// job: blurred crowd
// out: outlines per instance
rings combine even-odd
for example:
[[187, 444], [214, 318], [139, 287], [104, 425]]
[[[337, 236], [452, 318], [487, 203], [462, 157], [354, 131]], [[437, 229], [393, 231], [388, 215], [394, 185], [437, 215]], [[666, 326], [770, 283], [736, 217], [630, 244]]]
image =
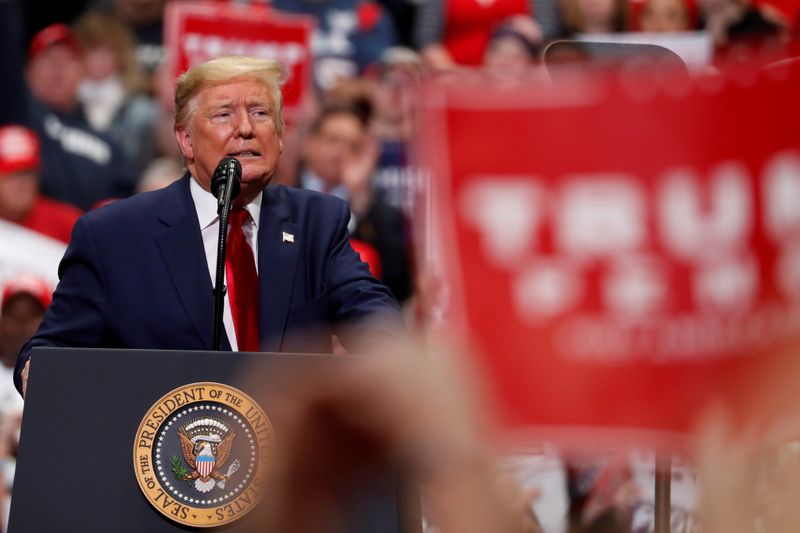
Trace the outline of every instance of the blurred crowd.
[[[413, 165], [412, 144], [416, 133], [415, 90], [423, 79], [475, 69], [504, 79], [542, 71], [545, 48], [555, 40], [604, 38], [614, 34], [702, 35], [709, 47], [708, 70], [732, 61], [756, 61], [766, 64], [800, 55], [800, 1], [785, 0], [273, 0], [273, 9], [315, 17], [313, 87], [300, 115], [291, 117], [284, 139], [284, 152], [274, 182], [334, 194], [350, 204], [352, 242], [375, 276], [384, 281], [404, 307], [410, 325], [425, 323], [416, 296], [420, 281], [413, 259], [413, 232], [410, 224], [418, 194], [428, 185], [425, 173]], [[89, 0], [66, 2], [0, 0], [1, 69], [6, 75], [0, 90], [0, 238], [23, 227], [30, 242], [40, 238], [62, 247], [69, 242], [72, 225], [82, 213], [133, 194], [165, 187], [185, 172], [173, 131], [173, 73], [164, 44], [164, 12], [168, 0]], [[613, 523], [617, 530], [652, 531], [652, 464], [635, 453], [586, 462], [541, 449], [526, 459], [513, 459], [523, 485], [536, 486], [536, 476], [549, 480], [525, 501], [536, 508], [545, 531], [588, 530]], [[10, 378], [18, 349], [36, 329], [49, 302], [53, 280], [15, 265], [6, 245], [0, 246], [0, 352], [6, 379], [0, 379], [0, 474], [10, 488], [22, 405]], [[677, 531], [695, 531], [693, 475], [678, 468], [672, 475], [685, 476], [683, 506], [673, 520]]]

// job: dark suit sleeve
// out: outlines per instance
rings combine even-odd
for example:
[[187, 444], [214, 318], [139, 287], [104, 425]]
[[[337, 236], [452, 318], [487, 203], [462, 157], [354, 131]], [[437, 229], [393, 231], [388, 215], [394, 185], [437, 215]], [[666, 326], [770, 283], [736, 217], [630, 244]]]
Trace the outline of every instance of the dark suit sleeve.
[[350, 245], [347, 230], [350, 212], [346, 204], [342, 202], [335, 231], [327, 257], [325, 277], [328, 290], [328, 298], [332, 308], [333, 320], [337, 327], [337, 333], [346, 349], [363, 348], [365, 341], [370, 341], [387, 336], [397, 338], [405, 335], [406, 329], [398, 304], [388, 288], [370, 274], [367, 264], [363, 262]]
[[74, 227], [70, 244], [59, 266], [59, 282], [52, 301], [36, 334], [21, 350], [14, 373], [15, 386], [21, 391], [21, 371], [30, 356], [32, 348], [40, 346], [67, 346], [96, 347], [101, 343], [105, 325], [104, 311], [105, 303], [105, 295], [103, 279], [99, 258], [93, 239], [90, 225], [85, 215], [77, 221]]

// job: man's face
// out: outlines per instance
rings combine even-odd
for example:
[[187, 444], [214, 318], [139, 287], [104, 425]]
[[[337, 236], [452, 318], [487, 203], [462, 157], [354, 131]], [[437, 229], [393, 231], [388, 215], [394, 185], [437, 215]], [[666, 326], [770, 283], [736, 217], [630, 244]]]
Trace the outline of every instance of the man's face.
[[209, 190], [214, 171], [220, 160], [227, 156], [234, 156], [242, 165], [242, 190], [235, 203], [241, 206], [251, 201], [269, 182], [276, 169], [282, 148], [282, 141], [278, 133], [274, 106], [265, 83], [252, 78], [235, 78], [226, 82], [215, 84], [202, 89], [195, 97], [195, 108], [191, 113], [186, 126], [178, 126], [176, 136], [190, 172], [204, 189]]
[[47, 105], [61, 111], [71, 111], [77, 103], [77, 90], [84, 73], [82, 60], [70, 47], [64, 44], [57, 44], [49, 47], [38, 54], [30, 61], [27, 67], [27, 81], [30, 88], [35, 97]]
[[31, 170], [29, 171], [20, 171], [5, 175], [0, 175], [0, 217], [9, 220], [16, 222], [20, 221], [30, 212], [34, 205], [38, 196], [38, 182], [36, 173]]
[[340, 185], [343, 165], [359, 154], [364, 146], [366, 138], [366, 132], [361, 123], [356, 117], [348, 113], [336, 113], [328, 116], [322, 123], [317, 132], [312, 134], [308, 139], [305, 150], [305, 163], [314, 174], [331, 186]]
[[29, 294], [17, 294], [3, 304], [2, 314], [0, 314], [0, 345], [2, 349], [2, 358], [7, 367], [13, 364], [22, 346], [26, 342], [35, 334], [43, 318], [45, 310], [37, 299]]

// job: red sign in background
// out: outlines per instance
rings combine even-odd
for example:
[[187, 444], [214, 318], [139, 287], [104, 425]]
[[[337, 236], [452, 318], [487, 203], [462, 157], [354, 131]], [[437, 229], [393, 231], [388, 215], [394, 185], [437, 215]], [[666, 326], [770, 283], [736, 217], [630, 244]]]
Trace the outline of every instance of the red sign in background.
[[176, 77], [193, 66], [216, 57], [227, 55], [245, 55], [277, 60], [283, 63], [287, 71], [287, 80], [283, 88], [284, 114], [290, 119], [298, 113], [310, 88], [312, 56], [310, 46], [310, 38], [315, 26], [313, 18], [305, 16], [277, 13], [265, 6], [226, 4], [210, 2], [171, 2], [166, 6], [165, 25], [165, 44], [172, 55], [173, 70]]
[[750, 424], [797, 407], [779, 404], [787, 398], [770, 394], [796, 388], [785, 381], [799, 378], [795, 361], [800, 359], [800, 134], [800, 78], [796, 73], [776, 72], [729, 79], [702, 80], [658, 87], [645, 80], [586, 80], [569, 86], [504, 88], [478, 82], [451, 83], [428, 86], [423, 99], [424, 134], [418, 149], [434, 174], [436, 239], [428, 248], [443, 257], [451, 295], [448, 312], [459, 331], [466, 332], [494, 391], [504, 421], [512, 427], [656, 430], [678, 436], [692, 428], [699, 413], [712, 402], [720, 402]]

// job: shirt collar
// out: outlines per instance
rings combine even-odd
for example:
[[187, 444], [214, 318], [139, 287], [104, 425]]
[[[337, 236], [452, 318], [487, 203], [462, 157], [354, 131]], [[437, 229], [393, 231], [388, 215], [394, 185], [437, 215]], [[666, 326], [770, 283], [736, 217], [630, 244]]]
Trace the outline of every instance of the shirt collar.
[[[217, 199], [209, 192], [203, 189], [196, 180], [192, 177], [190, 183], [190, 191], [197, 214], [201, 230], [205, 229], [218, 221], [217, 208]], [[250, 214], [257, 230], [259, 226], [261, 206], [263, 191], [261, 191], [245, 208]]]

